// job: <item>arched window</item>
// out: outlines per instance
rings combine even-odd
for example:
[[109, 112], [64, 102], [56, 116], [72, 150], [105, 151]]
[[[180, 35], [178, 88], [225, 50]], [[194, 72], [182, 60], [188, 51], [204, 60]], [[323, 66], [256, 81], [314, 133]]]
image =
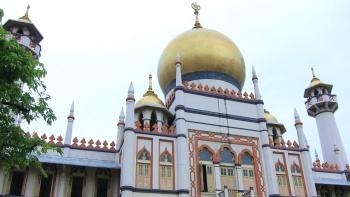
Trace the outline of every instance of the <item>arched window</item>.
[[305, 196], [305, 191], [304, 191], [302, 178], [300, 168], [294, 163], [291, 168], [292, 176], [293, 180], [294, 188], [296, 195], [297, 196]]
[[173, 190], [173, 178], [173, 163], [171, 155], [166, 150], [165, 153], [162, 154], [160, 160], [160, 189], [169, 190]]
[[144, 127], [144, 122], [143, 118], [144, 120], [143, 114], [141, 111], [138, 117], [138, 120], [141, 124], [140, 128], [141, 128], [142, 131]]
[[230, 151], [228, 148], [223, 148], [221, 152], [220, 153], [220, 173], [221, 185], [221, 189], [224, 189], [225, 184], [228, 188], [229, 189], [236, 189], [236, 175], [234, 163], [234, 156]]
[[137, 160], [137, 178], [136, 176], [137, 183], [136, 187], [139, 188], [151, 188], [151, 160], [149, 152], [144, 148], [143, 148], [139, 154]]
[[98, 197], [110, 197], [111, 195], [111, 186], [110, 188], [111, 175], [110, 170], [105, 168], [99, 168], [96, 173], [96, 187], [95, 196]]
[[276, 145], [275, 140], [278, 139], [278, 134], [276, 128], [273, 128], [272, 132], [273, 130], [273, 141], [274, 145]]
[[38, 177], [37, 182], [34, 193], [36, 195], [34, 196], [44, 197], [49, 196], [52, 194], [53, 190], [53, 181], [55, 177], [54, 177], [56, 170], [55, 166], [52, 164], [44, 164], [43, 167], [47, 175], [48, 175], [47, 178], [43, 177], [41, 173], [42, 172], [38, 172]]
[[279, 194], [283, 196], [287, 196], [289, 195], [287, 183], [287, 179], [284, 166], [283, 165], [279, 160], [275, 165], [276, 174], [278, 183], [279, 193]]
[[201, 180], [201, 191], [204, 192], [214, 193], [215, 191], [214, 172], [212, 157], [212, 155], [207, 148], [203, 148], [199, 153], [200, 170]]
[[251, 186], [252, 187], [255, 189], [256, 189], [256, 183], [254, 169], [254, 162], [252, 156], [247, 152], [245, 152], [242, 157], [242, 163], [243, 181], [243, 186], [245, 190], [249, 190]]
[[331, 195], [327, 186], [326, 185], [322, 185], [320, 188], [319, 193], [320, 191], [321, 197], [331, 197]]
[[344, 192], [344, 190], [342, 186], [335, 186], [334, 189], [336, 196], [337, 197], [345, 197]]
[[18, 170], [12, 171], [12, 169], [8, 175], [8, 181], [6, 187], [6, 194], [18, 196], [22, 196], [24, 195], [25, 185], [27, 174], [25, 170]]
[[67, 194], [67, 196], [74, 197], [81, 197], [86, 196], [86, 177], [87, 173], [86, 172], [85, 167], [81, 166], [73, 166], [69, 180]]
[[153, 110], [151, 114], [150, 125], [150, 131], [153, 131], [154, 130], [153, 126], [157, 123], [157, 116], [155, 112]]

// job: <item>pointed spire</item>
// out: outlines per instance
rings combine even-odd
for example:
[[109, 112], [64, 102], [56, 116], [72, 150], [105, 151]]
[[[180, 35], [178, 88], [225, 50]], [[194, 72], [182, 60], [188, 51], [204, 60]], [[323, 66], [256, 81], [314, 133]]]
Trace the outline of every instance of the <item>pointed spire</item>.
[[133, 96], [134, 94], [134, 90], [133, 83], [132, 80], [129, 86], [128, 93], [129, 96]]
[[256, 72], [254, 66], [252, 66], [252, 79], [255, 80], [253, 79], [258, 79], [257, 74], [256, 76]]
[[315, 74], [314, 70], [315, 69], [311, 68], [312, 74], [314, 79], [316, 77]]
[[315, 148], [315, 154], [316, 162], [319, 162], [320, 161], [319, 158], [318, 154]]
[[181, 65], [180, 57], [180, 53], [181, 52], [177, 51], [176, 56], [176, 63], [180, 63]]
[[124, 121], [125, 117], [123, 108], [122, 107], [119, 115], [119, 121]]
[[295, 107], [294, 110], [294, 115], [295, 121], [300, 121], [300, 117]]
[[195, 2], [194, 1], [191, 5], [191, 7], [195, 10], [194, 15], [195, 13], [195, 23], [193, 28], [202, 28], [201, 24], [199, 22], [198, 16], [199, 12], [198, 12], [201, 8], [202, 7]]
[[149, 86], [148, 91], [152, 91], [152, 76], [153, 75], [149, 74]]
[[27, 9], [25, 15], [19, 18], [20, 19], [25, 20], [29, 22], [31, 22], [31, 20], [30, 20], [28, 15], [29, 15], [30, 4], [29, 6], [28, 4]]
[[71, 119], [75, 119], [74, 114], [74, 101], [73, 101], [71, 106], [69, 116], [68, 115], [67, 119], [73, 118]]
[[297, 125], [302, 125], [303, 124], [300, 119], [300, 117], [296, 109], [297, 108], [294, 108], [294, 112], [295, 124], [294, 123], [295, 127]]

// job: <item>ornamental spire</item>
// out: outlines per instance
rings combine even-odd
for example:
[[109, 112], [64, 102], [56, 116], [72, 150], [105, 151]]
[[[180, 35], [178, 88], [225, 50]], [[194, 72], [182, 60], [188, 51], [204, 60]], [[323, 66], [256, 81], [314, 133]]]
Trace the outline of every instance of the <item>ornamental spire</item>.
[[20, 19], [25, 20], [29, 22], [31, 22], [31, 21], [28, 16], [29, 14], [30, 5], [28, 5], [27, 8], [25, 15], [19, 18]]
[[199, 22], [198, 16], [199, 12], [198, 12], [201, 8], [202, 7], [195, 2], [194, 1], [191, 5], [191, 7], [195, 10], [194, 15], [195, 13], [195, 23], [193, 28], [202, 28], [201, 24]]
[[153, 75], [149, 74], [149, 86], [148, 91], [152, 91], [152, 76]]

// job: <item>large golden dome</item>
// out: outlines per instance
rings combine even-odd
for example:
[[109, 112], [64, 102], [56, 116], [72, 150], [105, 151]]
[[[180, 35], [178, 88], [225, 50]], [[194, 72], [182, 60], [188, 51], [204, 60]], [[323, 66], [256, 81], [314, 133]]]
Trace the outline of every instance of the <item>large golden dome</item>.
[[239, 89], [242, 89], [245, 79], [245, 67], [244, 60], [237, 46], [226, 36], [214, 30], [203, 28], [194, 28], [187, 31], [174, 38], [165, 48], [159, 60], [158, 67], [158, 78], [161, 89], [166, 95], [175, 85], [175, 71], [176, 53], [179, 52], [181, 56], [182, 72], [182, 77], [184, 81], [187, 81], [199, 79], [214, 79], [223, 80], [234, 85]]

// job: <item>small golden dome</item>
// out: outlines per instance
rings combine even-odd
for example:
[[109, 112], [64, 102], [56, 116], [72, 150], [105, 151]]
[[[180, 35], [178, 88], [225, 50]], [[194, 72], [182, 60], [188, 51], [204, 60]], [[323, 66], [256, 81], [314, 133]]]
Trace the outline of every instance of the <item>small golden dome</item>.
[[[198, 71], [211, 71], [228, 75], [228, 77], [232, 77], [239, 89], [243, 87], [245, 79], [245, 65], [244, 60], [237, 46], [226, 36], [214, 30], [203, 28], [194, 28], [183, 33], [174, 38], [164, 49], [160, 57], [158, 65], [158, 82], [164, 94], [167, 87], [176, 77], [175, 70], [176, 54], [178, 51], [181, 55], [181, 62], [182, 66], [181, 71], [183, 76], [190, 73], [194, 73]], [[202, 74], [199, 78], [203, 77]]]
[[156, 95], [152, 89], [152, 76], [150, 73], [149, 78], [149, 86], [148, 90], [139, 101], [136, 102], [136, 106], [137, 106], [148, 103], [153, 104], [158, 104], [162, 106], [164, 106], [163, 100], [162, 102], [158, 97], [157, 94]]
[[311, 68], [312, 73], [313, 77], [310, 83], [309, 87], [311, 87], [321, 83], [323, 83], [320, 79], [315, 76], [315, 73], [313, 68]]
[[272, 115], [268, 112], [270, 111], [267, 111], [265, 108], [264, 111], [265, 119], [268, 121], [273, 121], [278, 122], [276, 118]]

